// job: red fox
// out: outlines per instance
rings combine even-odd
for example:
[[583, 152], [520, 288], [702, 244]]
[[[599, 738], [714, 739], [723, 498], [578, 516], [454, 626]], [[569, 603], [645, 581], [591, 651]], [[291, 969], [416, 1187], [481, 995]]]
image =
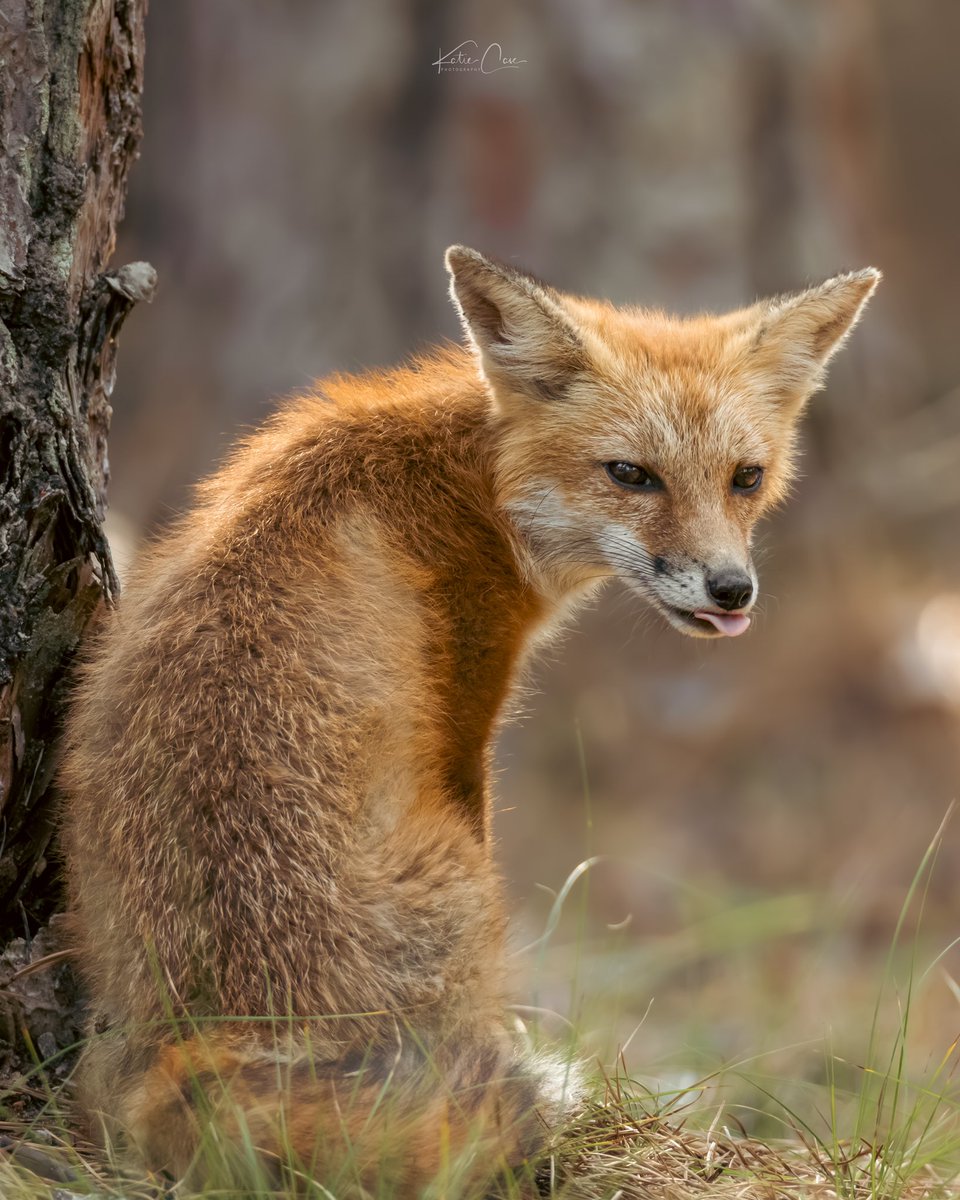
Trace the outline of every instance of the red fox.
[[289, 1169], [328, 1183], [347, 1160], [363, 1186], [387, 1171], [399, 1195], [414, 1195], [472, 1145], [472, 1171], [517, 1166], [540, 1149], [577, 1089], [546, 1061], [523, 1056], [504, 1014], [504, 901], [491, 857], [490, 745], [528, 654], [608, 578], [620, 578], [681, 633], [707, 639], [744, 633], [757, 590], [749, 543], [756, 520], [786, 493], [798, 416], [881, 277], [871, 268], [726, 315], [683, 319], [564, 294], [473, 250], [454, 245], [445, 258], [468, 347], [441, 349], [394, 371], [328, 379], [279, 411], [201, 488], [198, 506], [148, 551], [86, 658], [71, 707], [62, 772], [65, 846], [79, 954], [95, 1014], [80, 1071], [85, 1104], [113, 1143], [158, 1172], [210, 1179], [210, 1146], [252, 1149], [269, 1170]]

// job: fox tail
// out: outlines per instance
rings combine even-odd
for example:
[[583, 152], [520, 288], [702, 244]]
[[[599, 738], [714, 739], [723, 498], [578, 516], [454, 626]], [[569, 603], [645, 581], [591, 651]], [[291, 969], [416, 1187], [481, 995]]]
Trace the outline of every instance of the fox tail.
[[[553, 1131], [580, 1096], [576, 1065], [551, 1056], [522, 1053], [504, 1039], [462, 1048], [445, 1065], [415, 1049], [399, 1048], [321, 1062], [304, 1045], [281, 1051], [278, 1046], [214, 1034], [166, 1044], [152, 1052], [144, 1069], [144, 1055], [115, 1047], [99, 1051], [99, 1063], [87, 1063], [86, 1110], [98, 1113], [105, 1139], [152, 1170], [205, 1187], [250, 1186], [252, 1173], [264, 1187], [318, 1181], [335, 1196], [354, 1191], [376, 1192], [378, 1181], [388, 1180], [395, 1196], [419, 1196], [432, 1185], [445, 1195], [453, 1184], [475, 1183], [528, 1165], [543, 1151]], [[140, 1070], [131, 1073], [131, 1056], [140, 1059]]]

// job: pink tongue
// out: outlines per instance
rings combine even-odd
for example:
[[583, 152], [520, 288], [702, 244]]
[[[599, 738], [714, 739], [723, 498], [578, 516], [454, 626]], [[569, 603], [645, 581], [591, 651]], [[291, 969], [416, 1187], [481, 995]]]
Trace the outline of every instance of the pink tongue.
[[750, 617], [740, 613], [731, 614], [719, 613], [707, 610], [697, 610], [693, 615], [710, 623], [721, 633], [726, 636], [735, 637], [745, 632], [750, 624]]

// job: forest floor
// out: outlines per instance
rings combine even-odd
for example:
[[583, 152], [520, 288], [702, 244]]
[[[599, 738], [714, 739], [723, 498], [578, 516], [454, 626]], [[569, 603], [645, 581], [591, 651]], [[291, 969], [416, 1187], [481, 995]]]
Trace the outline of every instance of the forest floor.
[[[578, 892], [589, 872], [585, 863], [554, 896], [542, 934], [524, 955], [535, 979], [525, 993], [552, 1006], [517, 1006], [529, 1037], [555, 1046], [561, 1041], [593, 1073], [588, 1098], [539, 1160], [494, 1184], [465, 1181], [464, 1159], [450, 1162], [443, 1175], [418, 1194], [447, 1200], [544, 1195], [573, 1200], [773, 1200], [777, 1197], [820, 1200], [940, 1200], [960, 1196], [960, 1096], [957, 1039], [941, 1047], [926, 1035], [937, 1037], [943, 1019], [926, 1029], [924, 998], [930, 990], [950, 990], [936, 976], [945, 952], [928, 951], [916, 934], [938, 843], [933, 843], [903, 904], [896, 935], [883, 957], [874, 1002], [838, 1000], [834, 1013], [836, 1043], [828, 1033], [818, 1044], [770, 1049], [756, 1009], [747, 1008], [747, 993], [758, 991], [742, 947], [749, 943], [768, 964], [778, 945], [796, 939], [795, 913], [789, 904], [722, 914], [686, 939], [691, 947], [703, 938], [736, 968], [721, 993], [702, 967], [697, 978], [702, 1030], [695, 1027], [681, 1001], [688, 987], [669, 989], [668, 973], [683, 977], [675, 945], [659, 968], [668, 1015], [656, 1035], [671, 1047], [659, 1063], [648, 1054], [651, 1001], [631, 1036], [620, 1038], [625, 997], [612, 1006], [567, 1006], [573, 1021], [563, 1015], [549, 977], [572, 985], [572, 993], [586, 995], [594, 983], [632, 966], [628, 954], [583, 938]], [[115, 1200], [272, 1200], [295, 1195], [317, 1200], [360, 1195], [386, 1200], [397, 1194], [386, 1175], [375, 1184], [350, 1161], [335, 1179], [291, 1159], [267, 1174], [251, 1148], [239, 1157], [212, 1137], [204, 1152], [216, 1156], [215, 1182], [199, 1193], [167, 1179], [134, 1176], [85, 1141], [71, 1095], [70, 1072], [77, 1054], [76, 1041], [47, 1055], [24, 1044], [19, 1060], [10, 1057], [0, 1088], [0, 1197], [4, 1200], [71, 1200], [84, 1196]], [[738, 1004], [753, 1022], [757, 1052], [704, 1069], [703, 1031], [713, 1035]], [[13, 973], [31, 981], [36, 1005], [72, 995], [58, 951], [42, 944]], [[635, 973], [645, 981], [656, 980], [659, 947]], [[68, 1038], [77, 1012], [70, 1006], [58, 1039]], [[753, 1001], [774, 1008], [769, 995], [760, 992]], [[821, 971], [820, 988], [831, 986]]]

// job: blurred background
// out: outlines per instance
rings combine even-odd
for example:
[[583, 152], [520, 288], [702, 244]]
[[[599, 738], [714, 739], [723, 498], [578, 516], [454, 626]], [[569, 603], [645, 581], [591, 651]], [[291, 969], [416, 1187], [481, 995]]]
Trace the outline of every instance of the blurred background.
[[[815, 1082], [825, 1076], [824, 1039], [857, 1069], [899, 912], [960, 779], [960, 388], [958, 154], [960, 7], [949, 0], [643, 0], [492, 2], [473, 0], [329, 0], [325, 3], [162, 0], [148, 17], [145, 136], [116, 259], [152, 261], [162, 280], [154, 306], [137, 311], [123, 335], [112, 438], [111, 533], [123, 558], [179, 510], [237, 433], [324, 372], [390, 364], [420, 345], [458, 336], [441, 261], [446, 244], [459, 240], [528, 267], [560, 288], [683, 311], [730, 307], [872, 263], [886, 279], [805, 424], [803, 472], [790, 505], [763, 530], [761, 615], [747, 639], [719, 645], [685, 641], [613, 591], [537, 669], [524, 703], [529, 715], [501, 738], [499, 853], [513, 899], [518, 949], [543, 935], [556, 892], [581, 861], [599, 859], [572, 887], [550, 939], [516, 955], [519, 994], [577, 1023], [605, 1063], [625, 1044], [629, 1067], [662, 1082], [749, 1058], [752, 1072]], [[916, 936], [913, 905], [880, 1016], [896, 1025], [912, 973], [911, 1052], [919, 1070], [943, 1057], [960, 1027], [960, 952], [954, 948], [926, 969], [960, 931], [960, 820], [947, 827]], [[459, 45], [485, 69], [448, 69]]]

